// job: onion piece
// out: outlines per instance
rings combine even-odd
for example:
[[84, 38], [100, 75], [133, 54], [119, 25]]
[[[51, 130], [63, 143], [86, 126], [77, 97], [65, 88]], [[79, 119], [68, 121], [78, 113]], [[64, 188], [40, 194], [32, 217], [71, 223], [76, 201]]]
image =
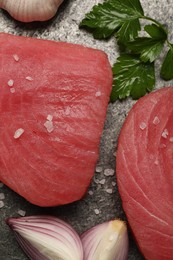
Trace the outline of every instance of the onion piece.
[[100, 224], [90, 229], [82, 234], [81, 239], [83, 245], [84, 255], [84, 260], [123, 260], [127, 259], [128, 253], [128, 237], [127, 228], [125, 222], [124, 222], [120, 220], [115, 220], [107, 222]]
[[62, 260], [83, 260], [83, 250], [81, 241], [78, 235], [74, 229], [69, 225], [63, 221], [55, 217], [49, 216], [30, 216], [28, 217], [13, 218], [9, 218], [5, 221], [13, 231], [19, 244], [30, 259], [35, 260], [61, 259]]

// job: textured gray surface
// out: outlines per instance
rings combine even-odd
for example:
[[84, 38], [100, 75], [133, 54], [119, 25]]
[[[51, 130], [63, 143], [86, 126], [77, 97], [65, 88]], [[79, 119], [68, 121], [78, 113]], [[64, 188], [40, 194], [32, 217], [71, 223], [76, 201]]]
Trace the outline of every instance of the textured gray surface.
[[[99, 174], [97, 171], [89, 189], [93, 191], [93, 195], [88, 195], [81, 201], [61, 207], [51, 208], [40, 208], [30, 204], [6, 187], [0, 187], [0, 193], [5, 193], [4, 207], [0, 209], [0, 260], [23, 260], [27, 259], [18, 246], [13, 236], [6, 225], [4, 221], [7, 217], [14, 216], [18, 216], [17, 211], [20, 209], [25, 210], [27, 215], [38, 214], [52, 214], [60, 217], [72, 224], [75, 229], [80, 233], [94, 225], [113, 218], [125, 218], [121, 205], [121, 201], [117, 189], [115, 176], [107, 177], [104, 174], [104, 169], [111, 169], [115, 170], [115, 153], [117, 145], [117, 138], [125, 118], [134, 101], [129, 99], [122, 102], [118, 101], [108, 107], [107, 117], [100, 147], [100, 157], [98, 163], [102, 170]], [[52, 20], [46, 23], [28, 24], [23, 24], [13, 20], [9, 16], [6, 12], [0, 10], [0, 31], [20, 35], [24, 35], [41, 38], [65, 41], [76, 43], [84, 44], [88, 46], [101, 49], [107, 53], [112, 65], [118, 56], [118, 51], [115, 41], [111, 40], [107, 42], [94, 40], [90, 34], [84, 31], [78, 29], [78, 25], [85, 13], [89, 11], [94, 4], [104, 2], [97, 0], [73, 0], [69, 1], [65, 0], [57, 14]], [[171, 34], [173, 35], [172, 27], [173, 7], [173, 0], [151, 0], [143, 0], [141, 2], [146, 14], [154, 18], [167, 25]], [[138, 251], [132, 238], [130, 236], [130, 247], [128, 259], [143, 259]], [[160, 59], [156, 63], [157, 89], [166, 84], [159, 78], [158, 68], [160, 67]], [[98, 184], [98, 180], [107, 179], [104, 185]], [[114, 189], [112, 194], [105, 192], [109, 188]], [[93, 210], [98, 209], [100, 212], [97, 216]], [[172, 82], [167, 82], [166, 85], [171, 85]]]

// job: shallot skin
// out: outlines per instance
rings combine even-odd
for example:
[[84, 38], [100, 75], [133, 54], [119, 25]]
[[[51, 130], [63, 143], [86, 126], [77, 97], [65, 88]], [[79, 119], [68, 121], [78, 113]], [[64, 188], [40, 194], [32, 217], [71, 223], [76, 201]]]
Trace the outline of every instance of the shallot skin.
[[51, 19], [56, 13], [63, 0], [0, 0], [0, 8], [2, 8], [6, 10], [12, 17], [19, 21], [24, 22], [41, 21], [45, 21]]
[[120, 134], [118, 144], [118, 150], [116, 156], [116, 171], [117, 181], [123, 204], [124, 209], [133, 232], [140, 249], [146, 259], [153, 260], [173, 260], [173, 168], [173, 143], [171, 142], [173, 135], [173, 107], [172, 103], [173, 97], [173, 87], [167, 87], [153, 92], [142, 98], [137, 102], [129, 113]]

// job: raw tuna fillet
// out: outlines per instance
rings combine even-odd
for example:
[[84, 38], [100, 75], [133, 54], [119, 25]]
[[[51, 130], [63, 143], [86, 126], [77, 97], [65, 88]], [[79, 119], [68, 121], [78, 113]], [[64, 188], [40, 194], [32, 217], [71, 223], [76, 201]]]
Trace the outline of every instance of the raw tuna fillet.
[[142, 98], [134, 105], [127, 118], [120, 134], [118, 147], [116, 167], [118, 185], [122, 200], [124, 209], [133, 232], [139, 246], [146, 259], [151, 260], [173, 260], [173, 87], [158, 90]]
[[99, 143], [103, 127], [112, 84], [112, 72], [106, 54], [101, 51], [73, 44], [21, 37], [0, 33], [0, 56], [1, 68], [0, 83], [1, 87], [0, 104], [0, 180], [31, 203], [41, 206], [52, 206], [69, 203], [80, 199], [85, 193], [93, 175], [98, 155]]

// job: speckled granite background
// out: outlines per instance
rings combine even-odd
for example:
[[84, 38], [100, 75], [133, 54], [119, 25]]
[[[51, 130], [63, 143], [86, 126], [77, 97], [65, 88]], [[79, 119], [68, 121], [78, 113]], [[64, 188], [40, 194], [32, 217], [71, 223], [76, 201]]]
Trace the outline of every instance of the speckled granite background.
[[[19, 247], [12, 234], [6, 225], [4, 221], [7, 217], [14, 216], [18, 216], [18, 210], [26, 211], [26, 215], [41, 214], [51, 214], [60, 217], [68, 222], [80, 233], [81, 233], [92, 226], [110, 219], [115, 218], [126, 219], [122, 209], [121, 202], [117, 189], [115, 176], [105, 176], [105, 170], [110, 173], [115, 171], [115, 155], [117, 144], [117, 139], [122, 125], [128, 112], [134, 103], [131, 99], [121, 102], [118, 101], [113, 104], [109, 104], [108, 111], [100, 147], [100, 156], [93, 181], [89, 189], [89, 192], [83, 200], [72, 204], [61, 207], [49, 208], [40, 208], [30, 204], [6, 187], [0, 184], [0, 206], [3, 200], [4, 206], [0, 208], [0, 260], [23, 260], [27, 259]], [[54, 40], [59, 41], [64, 41], [83, 44], [92, 47], [100, 49], [106, 52], [112, 65], [118, 56], [118, 51], [116, 43], [113, 39], [107, 42], [94, 40], [90, 34], [84, 31], [79, 30], [78, 26], [83, 17], [86, 12], [90, 11], [93, 5], [102, 2], [101, 0], [65, 0], [55, 17], [51, 21], [43, 23], [25, 24], [15, 21], [5, 12], [0, 9], [0, 31], [15, 34]], [[142, 5], [146, 14], [157, 19], [168, 27], [173, 40], [173, 30], [172, 26], [173, 12], [173, 0], [141, 0]], [[130, 247], [128, 259], [143, 259], [134, 242], [130, 234]], [[171, 85], [173, 82], [164, 82], [159, 77], [160, 59], [156, 63], [156, 67], [157, 89], [166, 85]], [[105, 184], [98, 183], [105, 178]], [[108, 193], [109, 189], [112, 189], [112, 194]]]

